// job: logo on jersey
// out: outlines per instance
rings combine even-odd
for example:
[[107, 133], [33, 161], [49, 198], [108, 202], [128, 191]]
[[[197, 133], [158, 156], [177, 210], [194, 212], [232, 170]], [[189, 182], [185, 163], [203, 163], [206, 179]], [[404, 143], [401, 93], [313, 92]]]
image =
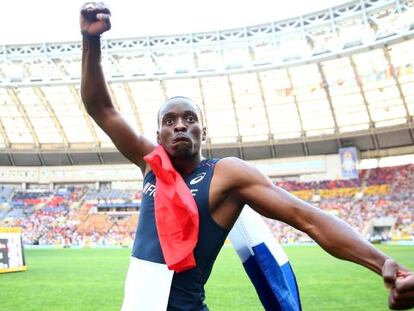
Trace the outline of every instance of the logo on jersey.
[[[155, 185], [148, 182], [147, 182], [143, 188], [143, 192], [142, 190], [143, 195], [147, 195], [151, 197], [155, 197], [156, 187]], [[197, 194], [198, 193], [198, 189], [189, 189], [193, 197], [194, 195], [194, 198]], [[196, 180], [195, 184], [202, 180], [204, 176], [199, 176], [197, 177], [192, 180]], [[195, 179], [199, 178], [198, 179], [198, 180]]]
[[147, 182], [144, 187], [142, 192], [144, 192], [142, 193], [153, 197], [155, 194], [155, 185], [151, 184], [152, 183]]
[[189, 182], [191, 183], [189, 184], [194, 185], [200, 182], [205, 177], [206, 173], [204, 172], [199, 174], [196, 177]]

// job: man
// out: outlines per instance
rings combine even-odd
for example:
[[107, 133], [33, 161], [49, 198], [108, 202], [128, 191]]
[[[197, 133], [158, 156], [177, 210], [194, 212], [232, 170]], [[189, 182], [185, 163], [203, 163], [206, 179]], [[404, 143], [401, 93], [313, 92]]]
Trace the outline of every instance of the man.
[[[174, 168], [188, 185], [203, 178], [207, 185], [199, 191], [205, 193], [202, 200], [195, 195], [200, 215], [200, 231], [195, 251], [196, 267], [174, 275], [168, 305], [168, 310], [208, 310], [203, 302], [204, 298], [204, 286], [209, 276], [212, 266], [228, 232], [234, 224], [244, 205], [247, 204], [264, 216], [282, 221], [306, 233], [322, 247], [333, 256], [365, 266], [383, 277], [384, 282], [389, 289], [389, 307], [395, 309], [406, 309], [414, 306], [414, 274], [401, 266], [375, 248], [344, 222], [304, 202], [278, 187], [251, 165], [237, 158], [226, 158], [216, 161], [201, 158], [201, 143], [206, 137], [206, 131], [203, 125], [201, 112], [197, 105], [186, 97], [175, 97], [166, 101], [159, 110], [158, 121], [157, 141], [165, 150]], [[132, 257], [144, 259], [155, 254], [159, 261], [163, 260], [156, 231], [153, 208], [154, 204], [152, 195], [156, 177], [143, 157], [153, 152], [156, 146], [146, 138], [135, 133], [115, 109], [109, 95], [101, 66], [100, 34], [110, 29], [110, 11], [103, 3], [88, 2], [81, 8], [80, 23], [83, 42], [81, 95], [87, 111], [95, 121], [110, 137], [120, 152], [141, 169], [146, 187], [143, 192], [148, 196], [143, 203]]]

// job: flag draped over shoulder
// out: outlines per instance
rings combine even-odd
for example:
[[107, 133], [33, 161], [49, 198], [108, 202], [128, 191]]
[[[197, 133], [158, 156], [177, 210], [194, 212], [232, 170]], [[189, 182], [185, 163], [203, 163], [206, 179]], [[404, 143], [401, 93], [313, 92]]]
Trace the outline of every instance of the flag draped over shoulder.
[[163, 255], [168, 268], [177, 272], [181, 272], [192, 268], [196, 265], [193, 251], [198, 240], [199, 220], [197, 205], [189, 189], [180, 174], [176, 171], [171, 162], [168, 155], [162, 146], [158, 145], [151, 153], [143, 158], [150, 166], [157, 179], [155, 197], [155, 216], [158, 235]]
[[301, 306], [299, 292], [295, 276], [286, 254], [281, 247], [275, 240], [270, 230], [263, 220], [260, 215], [246, 205], [230, 233], [229, 237], [242, 262], [245, 269], [255, 288], [263, 306], [266, 311], [302, 311]]

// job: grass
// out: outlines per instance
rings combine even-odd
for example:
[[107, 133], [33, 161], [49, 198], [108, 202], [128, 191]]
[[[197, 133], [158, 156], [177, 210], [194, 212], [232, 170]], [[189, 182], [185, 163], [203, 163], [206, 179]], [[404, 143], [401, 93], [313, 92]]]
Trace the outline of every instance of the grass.
[[[10, 311], [51, 310], [55, 311], [84, 310], [120, 310], [123, 294], [123, 283], [128, 264], [130, 249], [32, 249], [26, 251], [26, 258], [29, 270], [25, 272], [12, 273], [0, 275], [0, 311]], [[386, 310], [387, 293], [379, 277], [362, 267], [335, 259], [315, 246], [286, 247], [286, 250], [296, 273], [301, 293], [303, 310], [362, 310]], [[232, 248], [224, 248], [220, 254], [206, 289], [208, 303], [210, 310], [258, 310], [262, 309], [254, 290], [249, 282], [237, 257]], [[408, 267], [414, 270], [414, 247], [402, 246], [389, 246], [380, 248]]]

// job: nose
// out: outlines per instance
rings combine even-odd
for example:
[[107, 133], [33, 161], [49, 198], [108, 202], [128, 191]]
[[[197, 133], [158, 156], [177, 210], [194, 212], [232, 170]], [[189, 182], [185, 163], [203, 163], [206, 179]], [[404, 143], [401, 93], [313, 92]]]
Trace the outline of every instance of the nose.
[[187, 127], [183, 119], [182, 118], [178, 118], [177, 122], [175, 124], [174, 131], [177, 132], [181, 132], [186, 131]]

